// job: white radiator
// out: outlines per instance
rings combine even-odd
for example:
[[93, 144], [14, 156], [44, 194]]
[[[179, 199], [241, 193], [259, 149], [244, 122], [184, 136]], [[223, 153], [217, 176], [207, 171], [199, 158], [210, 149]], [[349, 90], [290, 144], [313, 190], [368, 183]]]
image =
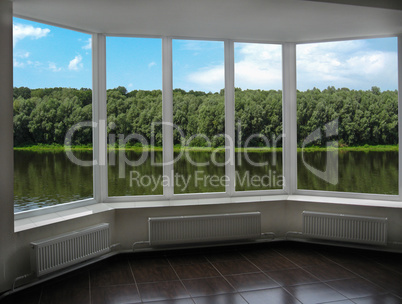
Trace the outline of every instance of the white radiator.
[[260, 212], [249, 212], [245, 213], [207, 215], [185, 216], [165, 217], [155, 217], [149, 218], [149, 241], [151, 246], [160, 245], [222, 241], [239, 240], [256, 239], [261, 237], [261, 216]]
[[52, 272], [104, 254], [110, 251], [109, 223], [105, 223], [79, 230], [69, 233], [30, 243], [32, 248], [31, 265], [37, 276], [41, 276]]
[[307, 237], [330, 240], [379, 245], [387, 245], [387, 218], [373, 217], [350, 215], [323, 213], [304, 211], [303, 214], [303, 235]]

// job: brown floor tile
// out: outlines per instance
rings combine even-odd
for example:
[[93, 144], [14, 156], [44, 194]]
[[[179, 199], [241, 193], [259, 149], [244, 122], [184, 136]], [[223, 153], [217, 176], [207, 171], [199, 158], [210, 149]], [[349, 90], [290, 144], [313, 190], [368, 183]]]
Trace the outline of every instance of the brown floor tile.
[[273, 256], [268, 259], [264, 261], [263, 261], [259, 259], [253, 260], [255, 259], [250, 259], [250, 261], [263, 271], [270, 271], [286, 269], [292, 269], [299, 268], [299, 267], [288, 259], [282, 256]]
[[75, 271], [71, 273], [67, 274], [44, 283], [44, 288], [56, 288], [85, 289], [89, 289], [90, 282], [89, 270], [84, 270], [86, 271]]
[[352, 279], [348, 279], [331, 281], [327, 282], [328, 285], [337, 291], [349, 298], [355, 298], [374, 295], [383, 294], [387, 292], [382, 288], [369, 282], [369, 281], [359, 278], [354, 278]]
[[378, 261], [376, 262], [388, 269], [399, 273], [402, 274], [402, 256], [399, 256], [400, 260], [395, 260], [391, 259], [387, 260]]
[[138, 258], [134, 255], [133, 256], [129, 258], [130, 266], [131, 266], [133, 270], [137, 268], [157, 267], [170, 266], [170, 265], [167, 259], [163, 257], [158, 257], [146, 258], [142, 257]]
[[189, 295], [184, 287], [180, 281], [165, 281], [161, 282], [151, 283], [138, 284], [140, 295], [143, 302], [159, 301], [163, 301], [177, 299], [189, 298]]
[[246, 245], [170, 251], [141, 252], [117, 255], [95, 264], [51, 280], [32, 288], [19, 292], [0, 301], [6, 304], [52, 304], [63, 303], [86, 304], [109, 303], [148, 303], [152, 301], [156, 304], [195, 304], [206, 303], [245, 304], [244, 297], [250, 304], [257, 303], [300, 303], [329, 303], [348, 304], [352, 303], [389, 304], [402, 303], [402, 255], [400, 254], [291, 242], [272, 242]]
[[58, 288], [44, 288], [42, 294], [40, 301], [40, 304], [72, 304], [70, 303], [79, 304], [90, 304], [90, 293], [89, 289], [80, 289]]
[[247, 302], [238, 294], [224, 294], [222, 295], [216, 295], [204, 297], [195, 298], [193, 299], [196, 304], [247, 304]]
[[356, 277], [356, 275], [342, 267], [342, 266], [330, 263], [329, 265], [311, 266], [303, 267], [303, 269], [311, 273], [319, 279], [323, 281], [352, 278]]
[[32, 287], [28, 289], [17, 292], [14, 294], [8, 296], [1, 300], [0, 299], [0, 303], [5, 304], [38, 304], [41, 296], [42, 290], [42, 286], [37, 286], [39, 287]]
[[263, 260], [272, 256], [277, 256], [280, 254], [272, 248], [263, 248], [255, 250], [249, 248], [249, 249], [239, 252], [248, 259], [259, 259]]
[[205, 256], [201, 255], [183, 255], [179, 256], [174, 256], [168, 257], [168, 261], [174, 266], [179, 265], [187, 265], [192, 264], [207, 263], [208, 261]]
[[214, 295], [229, 293], [235, 292], [235, 289], [228, 284], [224, 278], [220, 277], [216, 277], [212, 278], [195, 279], [187, 280], [182, 280], [187, 290], [191, 295], [192, 297], [196, 297]]
[[303, 284], [307, 284], [312, 283], [319, 282], [318, 278], [315, 277], [302, 269], [287, 269], [289, 270], [285, 270], [277, 271], [267, 272], [267, 275], [277, 282], [282, 286], [289, 286]]
[[181, 280], [182, 279], [202, 278], [220, 276], [219, 272], [209, 263], [200, 263], [196, 264], [182, 265], [174, 266], [174, 269]]
[[342, 300], [341, 301], [327, 302], [323, 302], [318, 304], [356, 304], [350, 300]]
[[90, 270], [90, 278], [91, 288], [94, 287], [111, 286], [115, 285], [134, 284], [135, 282], [130, 267], [127, 260], [120, 260], [113, 259], [103, 262], [98, 265]]
[[239, 274], [256, 272], [260, 272], [260, 270], [253, 265], [253, 264], [246, 260], [233, 260], [231, 261], [227, 261], [212, 263], [222, 275]]
[[402, 304], [402, 299], [398, 298], [397, 297], [390, 294], [385, 294], [387, 295], [381, 295], [366, 297], [362, 298], [352, 299], [354, 303], [359, 304]]
[[167, 300], [157, 301], [149, 302], [149, 304], [194, 304], [194, 301], [190, 298], [185, 298], [187, 299], [183, 299]]
[[367, 263], [371, 261], [371, 260], [362, 254], [361, 251], [356, 251], [351, 249], [345, 248], [338, 248], [334, 247], [330, 249], [332, 250], [322, 253], [324, 257], [336, 263], [342, 264], [346, 264], [358, 262], [358, 263], [362, 262]]
[[161, 267], [157, 266], [152, 266], [148, 267], [144, 267], [133, 269], [134, 276], [136, 281], [136, 283], [145, 283], [150, 282], [167, 281], [177, 280], [179, 279], [174, 271], [172, 267], [168, 266], [169, 267], [163, 266]]
[[402, 274], [397, 273], [385, 268], [371, 267], [369, 263], [364, 270], [363, 265], [359, 265], [359, 269], [357, 270], [364, 278], [377, 285], [398, 296], [398, 297], [402, 297]]
[[346, 297], [324, 284], [322, 283], [315, 283], [313, 284], [301, 285], [286, 287], [284, 288], [288, 291], [295, 297], [299, 300], [304, 304], [311, 304], [335, 301], [346, 300]]
[[295, 298], [283, 289], [281, 288], [275, 288], [271, 289], [263, 290], [244, 292], [240, 294], [246, 299], [246, 301], [250, 304], [300, 304], [300, 302]]
[[126, 303], [141, 303], [140, 297], [138, 293], [136, 285], [125, 285], [111, 286], [99, 288], [93, 288], [91, 291], [91, 304], [103, 304]]
[[279, 287], [279, 285], [271, 279], [262, 273], [252, 273], [250, 274], [243, 274], [226, 276], [226, 278], [229, 282], [237, 291], [241, 292], [255, 290], [265, 289]]
[[375, 251], [373, 252], [368, 252], [368, 257], [375, 261], [386, 268], [391, 270], [402, 274], [402, 253], [387, 253]]
[[218, 253], [211, 254], [207, 254], [206, 257], [210, 262], [218, 262], [236, 260], [244, 260], [245, 258], [238, 252], [216, 252]]
[[364, 277], [369, 276], [375, 273], [389, 273], [389, 270], [388, 270], [383, 266], [379, 264], [372, 261], [366, 262], [367, 261], [363, 261], [357, 262], [357, 261], [353, 263], [347, 263], [341, 264], [341, 266], [350, 271], [360, 276]]
[[323, 256], [313, 251], [301, 250], [303, 251], [284, 251], [286, 252], [279, 251], [281, 254], [299, 266], [303, 267], [304, 266], [319, 266], [326, 265], [331, 263], [333, 263]]

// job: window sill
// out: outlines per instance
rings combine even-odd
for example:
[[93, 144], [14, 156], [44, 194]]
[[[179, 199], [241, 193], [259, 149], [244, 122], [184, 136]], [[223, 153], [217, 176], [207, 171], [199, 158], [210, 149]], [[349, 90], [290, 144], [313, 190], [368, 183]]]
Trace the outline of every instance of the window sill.
[[226, 197], [215, 198], [173, 199], [169, 200], [141, 201], [111, 202], [96, 204], [80, 207], [24, 218], [16, 219], [14, 228], [15, 232], [19, 232], [69, 220], [83, 217], [107, 211], [116, 210], [142, 208], [174, 207], [185, 206], [217, 205], [222, 204], [251, 203], [288, 201], [326, 204], [349, 205], [372, 207], [402, 208], [402, 201], [393, 201], [362, 199], [300, 195], [264, 195], [262, 196]]
[[41, 215], [33, 216], [26, 218], [16, 219], [14, 222], [14, 232], [19, 232], [40, 227], [48, 225], [87, 216], [111, 210], [114, 210], [105, 204], [92, 204], [92, 205], [65, 210]]
[[327, 204], [350, 205], [372, 207], [377, 207], [398, 208], [402, 208], [402, 202], [400, 201], [390, 200], [368, 199], [345, 198], [341, 197], [316, 196], [305, 195], [289, 195], [287, 199], [289, 201], [301, 202], [316, 203]]

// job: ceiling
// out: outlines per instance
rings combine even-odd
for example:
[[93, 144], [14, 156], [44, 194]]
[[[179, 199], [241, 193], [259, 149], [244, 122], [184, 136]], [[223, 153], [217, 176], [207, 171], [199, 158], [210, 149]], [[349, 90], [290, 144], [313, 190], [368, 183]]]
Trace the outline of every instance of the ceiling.
[[[14, 15], [21, 17], [93, 33], [118, 34], [127, 35], [166, 36], [227, 39], [254, 41], [287, 42], [306, 42], [350, 38], [385, 36], [402, 34], [402, 10], [330, 3], [296, 0], [108, 0], [13, 0]], [[361, 2], [361, 0], [350, 0], [349, 2]]]

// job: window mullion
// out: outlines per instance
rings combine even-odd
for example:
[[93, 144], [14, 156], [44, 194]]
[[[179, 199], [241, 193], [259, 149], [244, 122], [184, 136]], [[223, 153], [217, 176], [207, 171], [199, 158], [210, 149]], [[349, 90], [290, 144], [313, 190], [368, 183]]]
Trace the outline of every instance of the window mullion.
[[162, 75], [163, 81], [162, 88], [162, 119], [163, 123], [162, 128], [163, 144], [163, 176], [167, 178], [169, 182], [163, 186], [163, 193], [165, 197], [170, 198], [174, 195], [174, 172], [173, 161], [174, 157], [173, 146], [173, 96], [172, 51], [172, 39], [168, 37], [164, 37], [162, 40]]
[[284, 158], [283, 166], [284, 178], [285, 182], [284, 189], [288, 194], [293, 194], [297, 188], [297, 101], [296, 70], [296, 43], [284, 43], [282, 50], [283, 54], [282, 58], [283, 66], [283, 134], [284, 138], [283, 143], [283, 160]]
[[93, 136], [93, 148], [94, 170], [94, 198], [99, 203], [105, 201], [108, 196], [108, 184], [107, 179], [108, 175], [107, 168], [107, 160], [106, 156], [107, 152], [107, 137], [106, 126], [107, 122], [106, 95], [106, 37], [102, 34], [94, 34], [92, 36], [93, 84], [93, 121], [95, 125]]
[[225, 147], [226, 145], [225, 154], [225, 173], [228, 178], [228, 182], [226, 186], [226, 193], [229, 195], [233, 195], [235, 192], [235, 106], [234, 73], [235, 73], [234, 66], [234, 42], [226, 39], [225, 44], [225, 113]]

